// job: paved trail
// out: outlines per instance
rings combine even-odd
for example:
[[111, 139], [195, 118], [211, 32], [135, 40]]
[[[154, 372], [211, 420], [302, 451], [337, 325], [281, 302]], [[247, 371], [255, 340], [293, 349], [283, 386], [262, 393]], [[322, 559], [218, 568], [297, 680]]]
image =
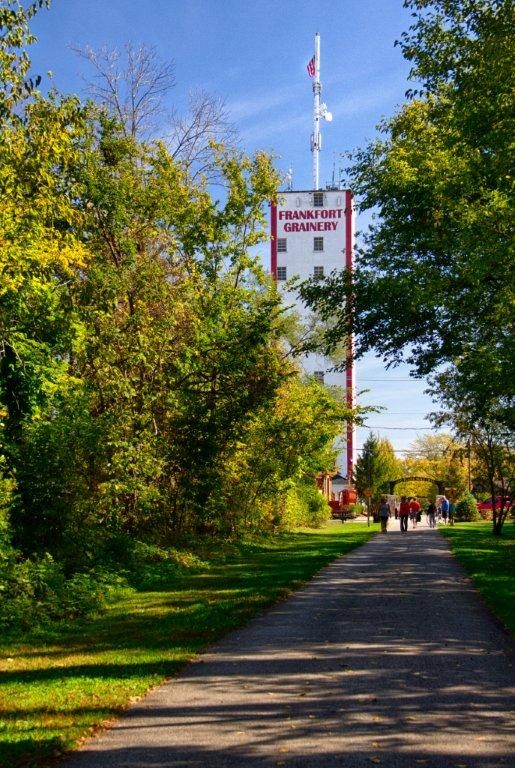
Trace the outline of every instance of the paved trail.
[[512, 768], [515, 764], [513, 705], [514, 697], [514, 646], [485, 609], [438, 532], [422, 527], [405, 535], [393, 530], [325, 568], [308, 586], [214, 646], [210, 652], [128, 711], [111, 730], [88, 742], [65, 766], [69, 768], [249, 768], [277, 766], [288, 768], [372, 768]]

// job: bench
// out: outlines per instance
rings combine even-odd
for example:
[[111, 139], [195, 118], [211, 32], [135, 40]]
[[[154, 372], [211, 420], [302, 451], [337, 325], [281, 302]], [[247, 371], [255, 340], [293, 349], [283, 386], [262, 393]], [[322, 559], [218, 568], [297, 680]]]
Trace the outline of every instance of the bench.
[[352, 512], [348, 511], [332, 510], [332, 519], [340, 519], [342, 523], [348, 520], [352, 520], [356, 518], [356, 515]]

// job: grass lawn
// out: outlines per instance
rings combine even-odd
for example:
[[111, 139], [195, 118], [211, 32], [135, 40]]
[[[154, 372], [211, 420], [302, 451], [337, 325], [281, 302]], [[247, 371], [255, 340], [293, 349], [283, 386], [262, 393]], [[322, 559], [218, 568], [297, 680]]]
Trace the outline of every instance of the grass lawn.
[[492, 522], [468, 523], [459, 523], [452, 527], [439, 527], [440, 532], [448, 539], [455, 554], [473, 580], [489, 606], [506, 627], [515, 633], [515, 527], [511, 521], [506, 520], [501, 537], [492, 536]]
[[126, 590], [121, 592], [105, 614], [87, 622], [69, 622], [28, 636], [0, 639], [0, 767], [12, 768], [49, 765], [63, 752], [73, 747], [84, 736], [121, 711], [131, 702], [175, 672], [186, 662], [228, 631], [245, 623], [250, 617], [288, 593], [336, 557], [365, 542], [379, 528], [358, 523], [333, 524], [318, 531], [301, 531], [282, 536], [274, 541], [200, 554], [206, 565], [178, 577], [154, 569], [154, 583], [144, 591]]

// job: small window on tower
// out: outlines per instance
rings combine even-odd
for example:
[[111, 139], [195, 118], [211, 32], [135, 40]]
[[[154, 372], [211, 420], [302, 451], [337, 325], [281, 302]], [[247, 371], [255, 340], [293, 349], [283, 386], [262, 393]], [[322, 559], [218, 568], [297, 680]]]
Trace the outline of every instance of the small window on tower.
[[287, 267], [285, 266], [278, 266], [277, 269], [277, 280], [283, 281], [287, 279]]
[[314, 192], [313, 195], [313, 203], [314, 207], [323, 207], [324, 205], [324, 193], [322, 192]]
[[324, 276], [324, 267], [322, 266], [314, 266], [314, 277], [317, 278], [323, 278]]
[[323, 384], [324, 382], [324, 372], [322, 371], [314, 371], [314, 373], [313, 375], [315, 379], [316, 380], [320, 383]]
[[277, 251], [280, 252], [286, 252], [287, 250], [287, 239], [285, 238], [278, 238], [277, 243]]
[[319, 252], [324, 251], [324, 238], [322, 237], [314, 237], [314, 250], [315, 252]]

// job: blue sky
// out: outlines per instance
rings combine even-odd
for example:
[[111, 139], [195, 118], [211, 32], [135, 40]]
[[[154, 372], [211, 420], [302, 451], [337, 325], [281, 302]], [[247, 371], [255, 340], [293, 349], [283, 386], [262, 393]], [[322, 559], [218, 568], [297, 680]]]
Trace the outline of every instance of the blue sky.
[[[31, 50], [34, 72], [44, 75], [49, 69], [53, 74], [53, 84], [63, 92], [85, 93], [84, 79], [91, 75], [86, 63], [75, 55], [70, 46], [121, 47], [127, 42], [154, 46], [160, 58], [175, 63], [176, 85], [169, 96], [167, 108], [184, 111], [190, 91], [203, 90], [224, 100], [230, 117], [240, 134], [242, 146], [248, 153], [261, 148], [272, 152], [281, 171], [292, 167], [294, 188], [312, 188], [312, 159], [309, 147], [312, 119], [312, 89], [305, 67], [313, 54], [314, 33], [320, 32], [322, 97], [334, 115], [332, 124], [324, 124], [320, 179], [322, 185], [331, 181], [334, 167], [337, 174], [344, 163], [340, 154], [364, 144], [375, 135], [378, 122], [404, 101], [409, 66], [393, 43], [410, 24], [410, 15], [399, 0], [138, 0], [53, 0], [51, 10], [39, 13], [32, 27], [39, 41]], [[423, 393], [425, 382], [410, 380], [406, 368], [386, 370], [371, 356], [357, 365], [358, 390], [370, 389], [359, 401], [384, 406], [389, 410], [368, 418], [373, 431], [389, 438], [397, 451], [405, 451], [414, 438], [429, 433], [424, 416], [431, 408], [430, 400]], [[369, 430], [358, 430], [358, 448]], [[358, 219], [357, 228], [366, 227], [366, 218]]]

